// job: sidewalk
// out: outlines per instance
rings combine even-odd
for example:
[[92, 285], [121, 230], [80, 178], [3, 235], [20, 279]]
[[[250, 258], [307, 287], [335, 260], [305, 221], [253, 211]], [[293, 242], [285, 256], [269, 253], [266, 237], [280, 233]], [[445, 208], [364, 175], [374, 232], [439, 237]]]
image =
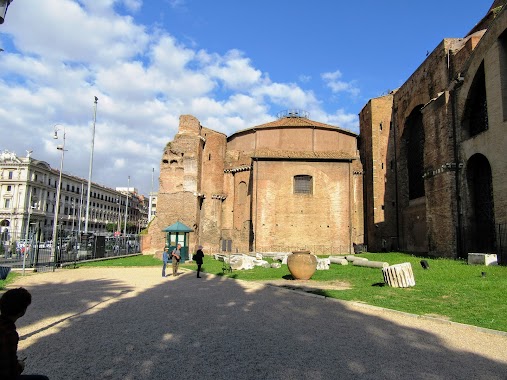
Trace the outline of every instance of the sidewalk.
[[33, 294], [33, 303], [26, 316], [18, 321], [22, 355], [27, 355], [27, 372], [44, 373], [52, 379], [264, 379], [507, 379], [507, 337], [459, 324], [448, 324], [401, 313], [306, 295], [302, 292], [204, 274], [202, 279], [195, 278], [195, 273], [185, 273], [177, 277], [161, 278], [161, 268], [81, 268], [26, 276], [11, 286], [26, 286]]

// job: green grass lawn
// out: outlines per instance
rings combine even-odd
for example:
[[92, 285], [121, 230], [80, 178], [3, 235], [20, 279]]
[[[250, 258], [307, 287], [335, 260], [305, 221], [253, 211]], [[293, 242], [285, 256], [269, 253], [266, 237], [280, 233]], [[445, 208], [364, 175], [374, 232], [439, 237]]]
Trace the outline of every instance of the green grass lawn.
[[[338, 280], [348, 282], [352, 288], [347, 290], [321, 290], [319, 294], [338, 299], [362, 302], [372, 305], [422, 315], [438, 316], [449, 320], [497, 330], [507, 331], [507, 303], [505, 297], [507, 286], [507, 267], [499, 266], [472, 266], [461, 260], [435, 259], [425, 258], [431, 267], [424, 271], [419, 262], [423, 258], [400, 253], [373, 253], [357, 255], [376, 261], [386, 261], [391, 265], [407, 262], [412, 263], [416, 286], [409, 288], [395, 288], [377, 285], [384, 283], [381, 269], [375, 268], [356, 267], [350, 264], [346, 266], [331, 264], [330, 270], [318, 271], [312, 276], [312, 280], [319, 281]], [[207, 257], [203, 266], [206, 272], [247, 280], [258, 280], [281, 279], [290, 274], [285, 264], [279, 269], [263, 268], [257, 267], [252, 270], [233, 271], [232, 274], [222, 274], [222, 263]], [[480, 274], [486, 272], [485, 278]], [[190, 269], [196, 265], [188, 265]]]
[[[157, 266], [161, 266], [161, 260], [155, 258], [151, 255], [136, 255], [138, 256], [133, 256], [117, 258], [105, 260], [85, 262], [78, 262], [76, 267], [136, 267]], [[73, 266], [70, 266], [66, 268], [73, 268]]]
[[[436, 259], [426, 258], [431, 268], [427, 270], [422, 269], [419, 261], [423, 258], [400, 253], [376, 253], [358, 255], [376, 261], [386, 261], [391, 265], [406, 262], [411, 262], [416, 283], [416, 287], [406, 288], [394, 288], [378, 285], [383, 283], [382, 269], [374, 268], [356, 267], [350, 264], [346, 266], [331, 264], [329, 271], [316, 271], [311, 280], [318, 281], [343, 281], [351, 285], [349, 290], [320, 290], [319, 294], [338, 299], [355, 301], [416, 314], [442, 317], [454, 321], [497, 330], [507, 331], [507, 305], [505, 294], [507, 287], [507, 266], [471, 266], [460, 260]], [[290, 278], [290, 274], [286, 265], [278, 269], [257, 267], [251, 270], [244, 270], [223, 274], [222, 263], [206, 255], [203, 266], [204, 272], [250, 281]], [[161, 261], [149, 255], [138, 256], [86, 263], [79, 263], [78, 267], [97, 266], [109, 267], [114, 266], [161, 266]], [[181, 264], [182, 268], [196, 270], [196, 264]], [[6, 281], [12, 281], [15, 275], [11, 273]], [[5, 283], [0, 281], [0, 290]], [[482, 277], [481, 272], [486, 272], [486, 276]]]
[[5, 280], [0, 280], [0, 290], [4, 290], [8, 284], [14, 282], [17, 276], [19, 276], [19, 274], [11, 271]]

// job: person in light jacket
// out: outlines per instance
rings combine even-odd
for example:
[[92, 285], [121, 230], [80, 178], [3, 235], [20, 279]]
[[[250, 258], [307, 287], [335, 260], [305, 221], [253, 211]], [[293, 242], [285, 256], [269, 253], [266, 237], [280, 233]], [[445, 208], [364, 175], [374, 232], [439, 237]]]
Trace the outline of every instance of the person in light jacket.
[[166, 268], [167, 264], [169, 261], [169, 256], [168, 247], [165, 247], [162, 256], [163, 265], [162, 270], [162, 277], [166, 277]]
[[181, 244], [177, 244], [177, 247], [171, 252], [172, 266], [173, 272], [173, 276], [177, 276], [178, 274], [178, 269], [179, 263], [181, 256]]

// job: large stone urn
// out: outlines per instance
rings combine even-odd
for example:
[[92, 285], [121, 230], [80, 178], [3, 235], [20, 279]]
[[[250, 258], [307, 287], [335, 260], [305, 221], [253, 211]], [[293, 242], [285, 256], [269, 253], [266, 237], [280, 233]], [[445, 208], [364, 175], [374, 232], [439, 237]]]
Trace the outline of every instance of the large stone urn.
[[297, 280], [306, 280], [310, 279], [316, 270], [317, 266], [317, 258], [308, 251], [295, 251], [290, 255], [288, 255], [287, 262], [288, 268], [292, 276]]

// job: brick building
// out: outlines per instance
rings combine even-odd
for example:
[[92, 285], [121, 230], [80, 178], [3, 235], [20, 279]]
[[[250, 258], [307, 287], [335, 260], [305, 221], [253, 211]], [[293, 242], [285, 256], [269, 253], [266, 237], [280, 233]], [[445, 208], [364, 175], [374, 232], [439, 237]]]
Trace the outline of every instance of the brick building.
[[507, 146], [506, 128], [507, 112], [507, 13], [504, 0], [496, 0], [485, 17], [463, 38], [444, 39], [400, 88], [386, 95], [369, 101], [360, 112], [360, 142], [361, 157], [365, 173], [365, 240], [371, 250], [396, 249], [412, 252], [422, 252], [445, 257], [466, 257], [467, 252], [496, 252], [501, 249], [501, 240], [507, 224], [507, 167], [505, 153]]
[[306, 248], [314, 250], [350, 252], [354, 243], [363, 243], [362, 168], [357, 147], [357, 135], [344, 129], [310, 120], [302, 112], [294, 111], [280, 115], [278, 120], [234, 133], [230, 136], [202, 127], [197, 119], [189, 115], [181, 116], [179, 129], [173, 141], [167, 144], [162, 158], [156, 217], [150, 224], [148, 237], [144, 243], [144, 250], [160, 251], [165, 243], [161, 229], [179, 220], [194, 230], [190, 235], [190, 247], [200, 244], [213, 253], [227, 247], [238, 252], [261, 251], [283, 251]]

